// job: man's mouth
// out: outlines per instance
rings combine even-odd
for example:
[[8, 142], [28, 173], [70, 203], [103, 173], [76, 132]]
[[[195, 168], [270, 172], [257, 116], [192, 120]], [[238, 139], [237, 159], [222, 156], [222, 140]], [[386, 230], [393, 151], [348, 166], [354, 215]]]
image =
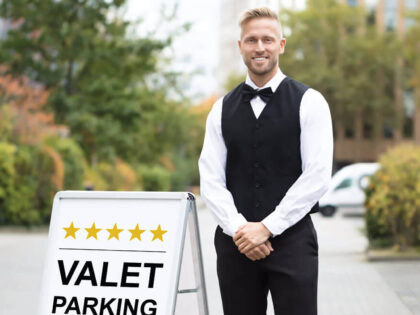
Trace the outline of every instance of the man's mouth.
[[252, 59], [256, 61], [263, 61], [267, 59], [267, 57], [253, 57]]

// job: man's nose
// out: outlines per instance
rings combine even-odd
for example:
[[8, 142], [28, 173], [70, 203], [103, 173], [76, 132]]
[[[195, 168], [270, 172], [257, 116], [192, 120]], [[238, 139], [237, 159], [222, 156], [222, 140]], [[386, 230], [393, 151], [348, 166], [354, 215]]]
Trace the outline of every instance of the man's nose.
[[256, 50], [259, 51], [264, 51], [265, 49], [264, 45], [262, 41], [263, 40], [258, 40], [257, 43]]

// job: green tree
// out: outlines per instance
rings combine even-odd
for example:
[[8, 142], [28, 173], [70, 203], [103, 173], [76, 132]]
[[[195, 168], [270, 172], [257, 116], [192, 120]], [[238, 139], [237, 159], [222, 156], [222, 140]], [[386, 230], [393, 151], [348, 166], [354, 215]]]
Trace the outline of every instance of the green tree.
[[[91, 1], [71, 0], [6, 0], [0, 2], [0, 16], [15, 22], [16, 27], [12, 28], [0, 47], [0, 64], [6, 64], [6, 72], [15, 75], [24, 75], [37, 82], [41, 83], [52, 92], [48, 104], [54, 112], [57, 123], [64, 123], [70, 127], [72, 136], [76, 139], [93, 165], [100, 160], [112, 160], [118, 156], [128, 160], [136, 158], [134, 147], [138, 146], [138, 139], [145, 135], [144, 127], [150, 123], [150, 117], [142, 117], [145, 108], [157, 92], [147, 86], [150, 75], [158, 73], [157, 64], [161, 51], [171, 43], [173, 34], [162, 40], [127, 36], [131, 24], [123, 19], [121, 12], [126, 0], [95, 0]], [[164, 112], [167, 105], [166, 88], [159, 91], [162, 95], [154, 105]], [[163, 75], [159, 81], [166, 81]]]
[[395, 64], [398, 51], [401, 47], [398, 42], [394, 33], [379, 34], [375, 24], [369, 22], [369, 13], [363, 7], [359, 8], [350, 7], [332, 0], [310, 0], [306, 10], [297, 12], [287, 11], [282, 14], [282, 18], [285, 22], [285, 29], [292, 30], [288, 37], [285, 54], [279, 59], [285, 73], [289, 73], [295, 78], [322, 92], [330, 104], [335, 121], [343, 122], [356, 112], [370, 113], [379, 110], [385, 113], [392, 111], [394, 100], [393, 91]]
[[407, 85], [409, 89], [415, 89], [417, 93], [416, 98], [417, 110], [420, 110], [420, 8], [415, 12], [411, 12], [408, 17], [411, 18], [414, 23], [407, 31], [404, 37], [404, 53], [406, 64], [406, 75]]

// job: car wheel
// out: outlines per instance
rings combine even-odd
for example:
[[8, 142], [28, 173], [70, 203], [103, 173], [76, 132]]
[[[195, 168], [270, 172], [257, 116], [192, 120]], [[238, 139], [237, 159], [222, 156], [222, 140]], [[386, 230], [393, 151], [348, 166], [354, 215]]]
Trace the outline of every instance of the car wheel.
[[327, 206], [320, 208], [320, 211], [323, 216], [328, 217], [332, 217], [334, 214], [336, 210], [336, 208], [332, 206]]

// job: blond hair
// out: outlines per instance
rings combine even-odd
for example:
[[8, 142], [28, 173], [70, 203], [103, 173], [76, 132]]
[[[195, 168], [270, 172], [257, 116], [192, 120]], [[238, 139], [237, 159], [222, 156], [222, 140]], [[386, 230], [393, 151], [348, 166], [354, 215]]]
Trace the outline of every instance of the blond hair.
[[242, 13], [239, 20], [239, 26], [240, 26], [242, 30], [244, 26], [245, 25], [251, 20], [257, 18], [268, 18], [276, 20], [279, 23], [280, 27], [280, 38], [282, 38], [282, 28], [278, 16], [274, 11], [267, 7], [259, 7], [261, 8], [256, 8], [247, 10]]

